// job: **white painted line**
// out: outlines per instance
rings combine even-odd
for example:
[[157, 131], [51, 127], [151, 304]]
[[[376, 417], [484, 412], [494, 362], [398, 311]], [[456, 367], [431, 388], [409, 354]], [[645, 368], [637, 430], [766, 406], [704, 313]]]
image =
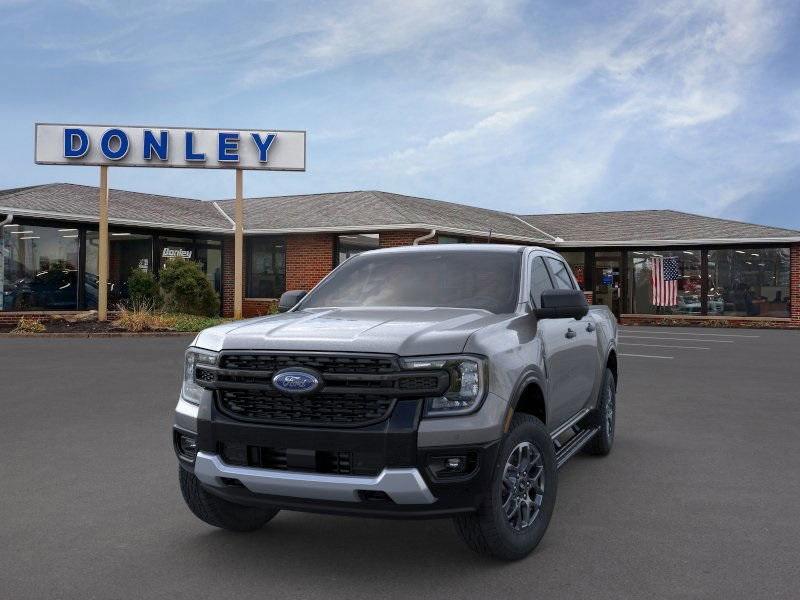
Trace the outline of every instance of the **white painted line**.
[[647, 330], [638, 332], [633, 329], [625, 329], [625, 333], [657, 333], [660, 335], [684, 335], [699, 336], [722, 337], [749, 338], [759, 338], [759, 335], [728, 334], [708, 333], [682, 332], [659, 331]]
[[665, 345], [657, 344], [638, 343], [624, 342], [619, 342], [627, 346], [639, 346], [654, 347], [667, 348], [686, 349], [709, 350], [710, 348], [706, 347], [684, 346]]
[[653, 336], [634, 336], [620, 333], [619, 338], [642, 339], [664, 340], [671, 341], [683, 341], [696, 342], [701, 341], [704, 343], [734, 343], [734, 340], [716, 340], [692, 338], [676, 338]]
[[659, 356], [649, 355], [631, 354], [621, 353], [620, 356], [633, 357], [649, 358], [656, 359], [672, 359], [675, 357], [669, 356]]

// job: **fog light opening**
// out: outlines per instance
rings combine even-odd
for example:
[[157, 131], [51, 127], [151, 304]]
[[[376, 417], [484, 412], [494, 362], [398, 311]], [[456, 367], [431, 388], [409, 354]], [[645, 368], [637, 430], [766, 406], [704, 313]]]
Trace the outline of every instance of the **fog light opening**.
[[179, 434], [178, 441], [178, 450], [181, 456], [190, 460], [195, 460], [197, 453], [197, 442], [195, 438], [183, 434]]

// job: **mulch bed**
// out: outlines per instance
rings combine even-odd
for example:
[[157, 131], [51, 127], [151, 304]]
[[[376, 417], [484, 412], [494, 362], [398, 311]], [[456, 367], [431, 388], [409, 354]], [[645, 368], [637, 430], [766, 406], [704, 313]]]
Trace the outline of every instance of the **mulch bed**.
[[[49, 334], [82, 334], [86, 335], [99, 334], [109, 334], [142, 335], [139, 333], [135, 333], [129, 332], [121, 328], [114, 326], [112, 321], [101, 322], [96, 320], [83, 320], [72, 322], [62, 319], [53, 319], [43, 323], [47, 331], [40, 333], [21, 334], [32, 336], [46, 336]], [[0, 325], [0, 334], [5, 333], [9, 333], [17, 326], [14, 324]], [[154, 331], [142, 332], [145, 334], [164, 334], [171, 335], [177, 333], [172, 331], [165, 330], [153, 332]]]

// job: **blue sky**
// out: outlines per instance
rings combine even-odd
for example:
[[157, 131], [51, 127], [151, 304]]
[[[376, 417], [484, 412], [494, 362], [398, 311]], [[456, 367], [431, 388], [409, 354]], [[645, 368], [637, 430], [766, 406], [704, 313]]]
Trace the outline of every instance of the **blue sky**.
[[[304, 173], [246, 173], [246, 196], [379, 189], [523, 213], [668, 208], [800, 229], [800, 6], [795, 2], [739, 1], [665, 2], [482, 2], [477, 0], [320, 2], [211, 2], [180, 0], [37, 2], [0, 0], [0, 119], [4, 141], [0, 146], [0, 188], [59, 181], [97, 185], [97, 169], [33, 165], [33, 122], [38, 121], [308, 130], [308, 171]], [[112, 187], [213, 199], [232, 196], [234, 174], [217, 170], [111, 169]]]

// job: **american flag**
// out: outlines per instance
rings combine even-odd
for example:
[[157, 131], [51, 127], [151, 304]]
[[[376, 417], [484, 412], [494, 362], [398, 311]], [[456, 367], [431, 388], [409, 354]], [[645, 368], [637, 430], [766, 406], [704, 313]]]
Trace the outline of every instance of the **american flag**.
[[679, 276], [678, 261], [677, 257], [652, 257], [651, 264], [652, 305], [657, 306], [673, 306], [677, 305], [677, 288]]

